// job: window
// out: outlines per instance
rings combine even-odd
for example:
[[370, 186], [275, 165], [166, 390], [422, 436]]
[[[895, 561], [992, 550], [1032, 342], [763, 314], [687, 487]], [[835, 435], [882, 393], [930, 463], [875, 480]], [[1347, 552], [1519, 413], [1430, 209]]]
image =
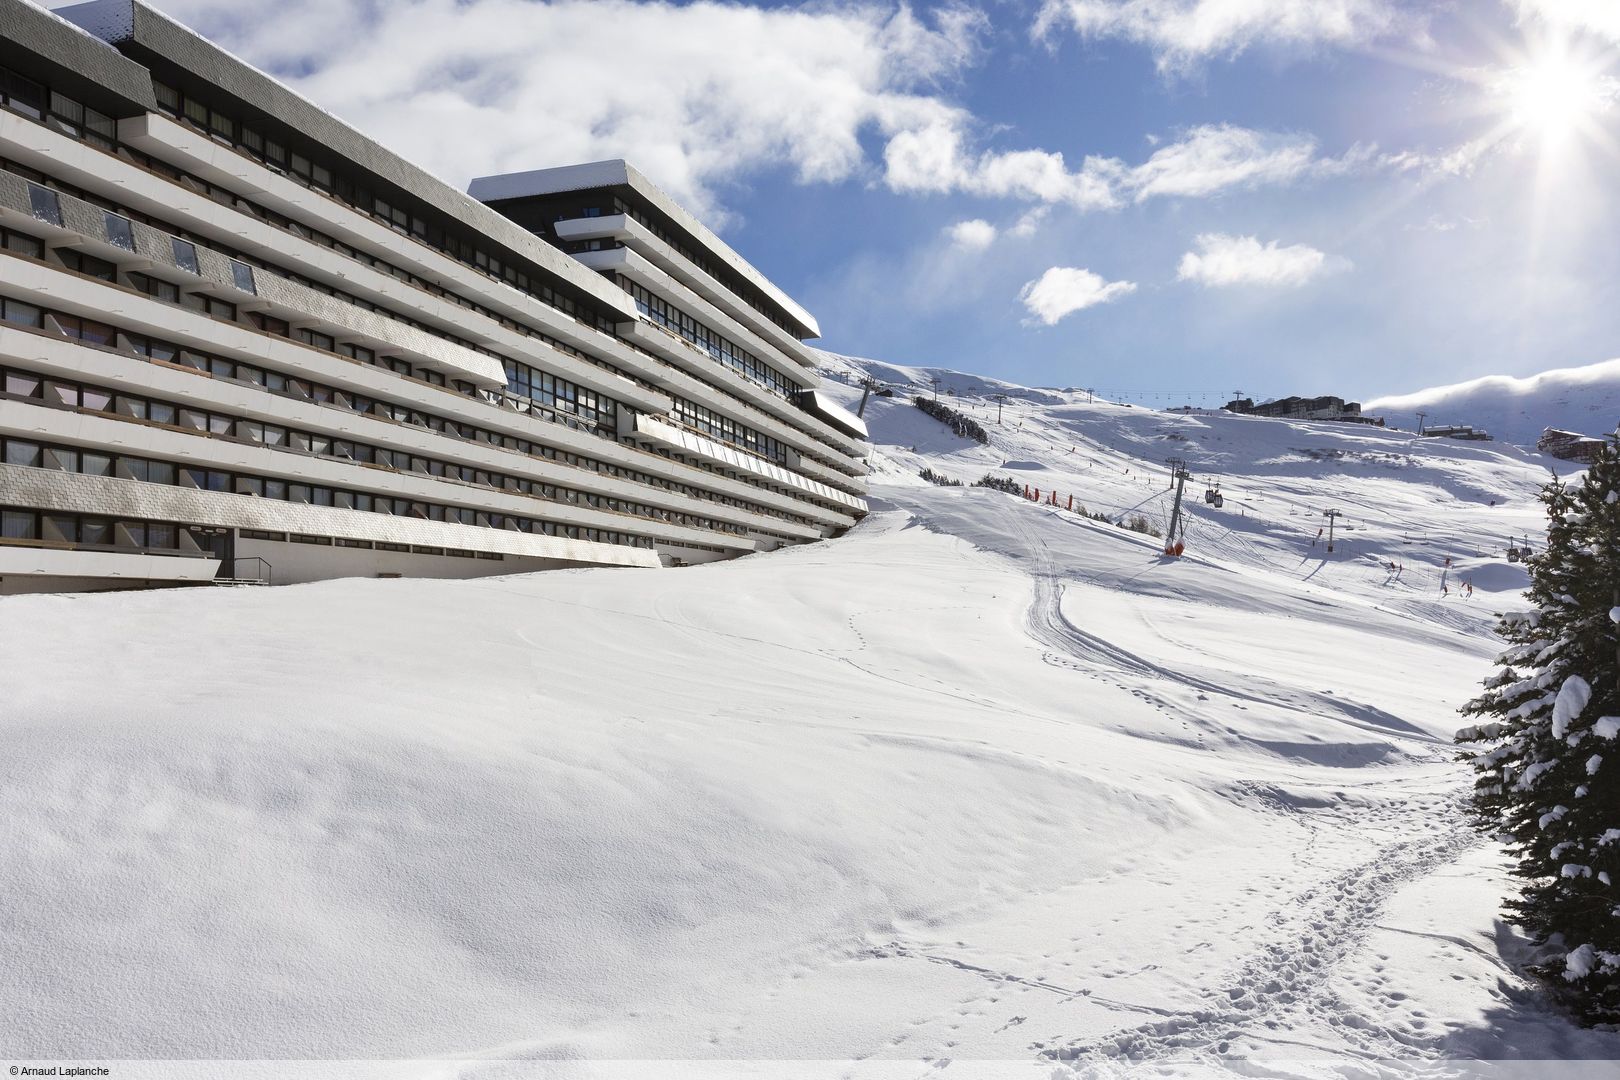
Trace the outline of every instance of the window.
[[67, 249], [59, 252], [63, 265], [76, 272], [108, 282], [116, 282], [116, 266], [111, 262], [91, 256], [75, 250]]
[[253, 267], [232, 259], [231, 263], [232, 281], [236, 288], [244, 292], [256, 295], [256, 288]]
[[5, 443], [3, 460], [5, 464], [32, 467], [40, 467], [42, 460], [42, 452], [39, 444], [17, 439], [8, 439]]
[[235, 305], [226, 301], [200, 294], [192, 294], [186, 297], [186, 304], [215, 318], [231, 321], [236, 321], [236, 309]]
[[108, 211], [104, 216], [106, 237], [108, 242], [131, 252], [135, 251], [135, 243], [132, 222], [127, 218]]
[[0, 537], [17, 540], [29, 540], [36, 539], [38, 534], [37, 515], [29, 511], [6, 510], [0, 512]]
[[258, 312], [250, 313], [250, 320], [257, 328], [264, 332], [286, 337], [290, 335], [290, 328], [287, 321]]
[[327, 351], [334, 351], [334, 338], [330, 335], [308, 329], [302, 328], [295, 332], [297, 339], [308, 345]]
[[194, 245], [188, 241], [177, 238], [172, 238], [172, 251], [175, 263], [179, 268], [194, 275], [200, 275], [200, 271], [196, 249]]
[[116, 147], [116, 120], [91, 108], [85, 107], [84, 139], [104, 149], [111, 150]]
[[58, 195], [55, 191], [30, 183], [29, 187], [30, 203], [33, 216], [37, 219], [58, 227], [63, 226]]
[[44, 253], [44, 244], [39, 239], [29, 235], [8, 230], [0, 230], [0, 237], [6, 250], [33, 258], [42, 258]]
[[78, 317], [58, 314], [55, 318], [66, 336], [78, 339], [92, 345], [112, 345], [117, 332], [109, 325]]
[[26, 373], [7, 371], [0, 387], [6, 394], [24, 397], [39, 397], [42, 383], [41, 378]]
[[43, 86], [16, 73], [0, 69], [0, 93], [9, 107], [36, 120], [42, 119], [45, 107], [46, 94]]
[[137, 289], [161, 301], [169, 303], [179, 303], [180, 299], [179, 287], [173, 283], [154, 278], [142, 273], [130, 273], [129, 277], [130, 283]]
[[0, 319], [10, 323], [37, 328], [42, 327], [42, 310], [36, 306], [13, 300], [2, 300], [0, 304]]

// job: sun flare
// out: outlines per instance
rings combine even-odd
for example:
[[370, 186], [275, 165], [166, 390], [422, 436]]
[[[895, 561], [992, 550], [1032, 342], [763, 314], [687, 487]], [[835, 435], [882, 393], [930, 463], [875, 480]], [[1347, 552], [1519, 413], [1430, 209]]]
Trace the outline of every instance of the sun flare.
[[1508, 114], [1517, 126], [1550, 139], [1559, 139], [1593, 120], [1609, 106], [1614, 98], [1614, 81], [1558, 58], [1546, 58], [1507, 75]]
[[1548, 49], [1501, 73], [1496, 88], [1508, 127], [1550, 146], [1560, 145], [1574, 135], [1595, 132], [1601, 119], [1620, 97], [1620, 82], [1588, 59], [1564, 49]]

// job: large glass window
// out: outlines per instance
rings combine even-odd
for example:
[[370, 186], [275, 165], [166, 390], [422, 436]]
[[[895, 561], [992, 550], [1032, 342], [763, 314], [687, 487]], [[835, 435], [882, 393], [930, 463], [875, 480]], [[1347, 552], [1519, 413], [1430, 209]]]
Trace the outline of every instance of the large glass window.
[[30, 327], [39, 328], [43, 325], [42, 310], [37, 306], [14, 300], [0, 300], [0, 318], [7, 322]]
[[30, 540], [38, 538], [38, 515], [30, 511], [8, 510], [0, 511], [0, 537], [16, 540]]
[[46, 105], [46, 92], [42, 85], [6, 69], [0, 69], [0, 97], [9, 108], [37, 120], [42, 119]]
[[117, 269], [114, 263], [71, 249], [65, 249], [58, 252], [63, 265], [76, 272], [105, 281], [114, 282], [117, 277]]
[[133, 229], [130, 219], [108, 211], [104, 216], [106, 237], [109, 243], [132, 252], [136, 250]]
[[188, 241], [176, 237], [172, 239], [172, 252], [176, 265], [181, 269], [198, 276], [200, 271], [196, 249], [194, 245]]
[[33, 216], [37, 219], [58, 227], [62, 227], [62, 217], [57, 192], [30, 182], [29, 187], [30, 205]]
[[40, 467], [42, 463], [42, 448], [38, 443], [17, 439], [6, 439], [3, 460], [5, 464], [30, 467]]
[[44, 244], [38, 238], [11, 230], [0, 229], [0, 240], [7, 251], [35, 258], [42, 258], [44, 253]]

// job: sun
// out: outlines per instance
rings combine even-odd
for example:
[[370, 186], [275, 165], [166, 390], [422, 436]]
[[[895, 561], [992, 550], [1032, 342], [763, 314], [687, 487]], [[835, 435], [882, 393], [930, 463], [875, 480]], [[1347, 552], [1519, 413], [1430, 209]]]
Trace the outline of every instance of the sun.
[[1558, 140], [1591, 123], [1612, 105], [1614, 94], [1612, 81], [1599, 74], [1567, 63], [1564, 58], [1549, 57], [1508, 73], [1504, 79], [1509, 117], [1517, 127], [1550, 140]]
[[1574, 136], [1598, 134], [1604, 115], [1613, 109], [1620, 94], [1620, 81], [1605, 73], [1602, 66], [1592, 58], [1562, 45], [1545, 45], [1518, 64], [1500, 71], [1493, 87], [1503, 114], [1504, 125], [1516, 133], [1539, 140], [1545, 148], [1556, 148], [1568, 143]]

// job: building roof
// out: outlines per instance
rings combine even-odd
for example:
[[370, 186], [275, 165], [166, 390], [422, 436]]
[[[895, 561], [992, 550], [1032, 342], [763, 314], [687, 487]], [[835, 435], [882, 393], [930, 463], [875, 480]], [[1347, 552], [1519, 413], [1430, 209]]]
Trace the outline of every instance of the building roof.
[[677, 202], [622, 158], [604, 161], [476, 178], [469, 187], [469, 194], [478, 201], [491, 202], [578, 191], [620, 187], [628, 189], [678, 226], [694, 243], [759, 290], [792, 323], [796, 324], [805, 337], [820, 337], [820, 327], [813, 316]]
[[94, 86], [99, 92], [95, 97], [117, 96], [125, 106], [124, 116], [157, 109], [149, 73], [96, 35], [24, 0], [0, 0], [0, 53], [8, 67], [20, 67], [26, 75], [43, 79], [69, 93], [82, 92], [81, 87]]
[[[482, 233], [511, 252], [549, 272], [611, 310], [633, 318], [635, 309], [623, 292], [488, 207], [390, 151], [284, 85], [139, 0], [94, 0], [57, 10], [57, 14], [114, 46], [136, 62], [150, 61], [176, 66], [349, 160], [369, 172]], [[157, 108], [148, 77], [145, 97]]]

